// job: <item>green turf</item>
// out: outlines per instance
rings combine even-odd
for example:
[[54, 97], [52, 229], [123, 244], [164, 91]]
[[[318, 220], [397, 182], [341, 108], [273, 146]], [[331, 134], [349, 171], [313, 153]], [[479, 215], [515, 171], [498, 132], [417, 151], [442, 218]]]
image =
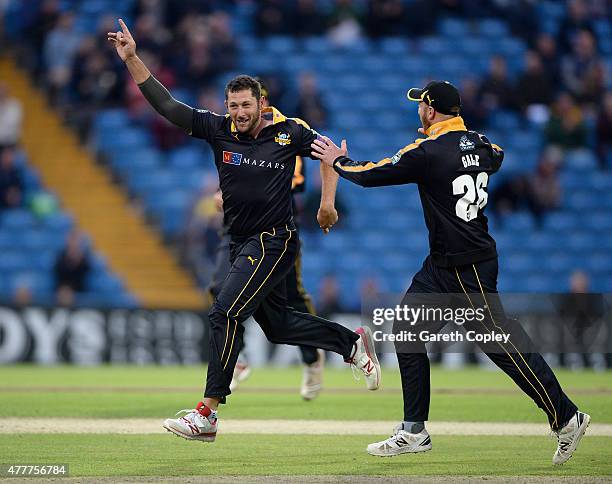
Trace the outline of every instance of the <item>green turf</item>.
[[[39, 386], [104, 386], [177, 387], [186, 386], [198, 388], [203, 384], [206, 373], [206, 366], [110, 366], [88, 367], [64, 366], [43, 367], [28, 365], [16, 365], [14, 366], [0, 366], [0, 380], [3, 385], [28, 387]], [[501, 371], [487, 371], [476, 368], [470, 368], [457, 371], [450, 371], [434, 366], [431, 373], [432, 387], [461, 388], [505, 389], [514, 387], [512, 383]], [[300, 384], [301, 369], [296, 367], [253, 370], [253, 374], [244, 385], [248, 387], [293, 387]], [[606, 389], [612, 391], [612, 371], [597, 373], [589, 371], [572, 372], [565, 370], [556, 370], [555, 372], [561, 384], [569, 388]], [[325, 384], [332, 387], [346, 387], [355, 388], [358, 384], [354, 382], [349, 369], [329, 369], [325, 370]], [[383, 369], [383, 388], [400, 388], [400, 382], [398, 369]]]
[[364, 451], [367, 443], [386, 436], [300, 436], [295, 438], [273, 435], [258, 436], [220, 435], [214, 444], [184, 441], [171, 435], [65, 435], [0, 435], [0, 446], [3, 450], [0, 461], [4, 463], [55, 463], [69, 464], [71, 476], [176, 476], [201, 475], [467, 475], [612, 476], [612, 439], [603, 437], [586, 437], [574, 457], [563, 467], [552, 467], [551, 460], [556, 442], [545, 437], [525, 439], [518, 437], [433, 437], [434, 451], [422, 454], [383, 458], [368, 456]]
[[[98, 368], [17, 366], [0, 368], [0, 378], [4, 388], [11, 387], [11, 391], [0, 391], [0, 416], [127, 417], [166, 417], [178, 410], [195, 404], [200, 397], [204, 370], [199, 367], [106, 367]], [[229, 404], [222, 407], [222, 418], [246, 418], [329, 419], [352, 420], [360, 418], [359, 408], [375, 409], [377, 419], [400, 420], [402, 404], [398, 371], [388, 370], [384, 374], [383, 392], [367, 392], [363, 387], [363, 381], [354, 382], [349, 370], [327, 370], [325, 376], [325, 385], [334, 388], [350, 388], [352, 392], [348, 394], [325, 392], [314, 402], [303, 402], [297, 392], [301, 376], [299, 368], [282, 369], [256, 369], [244, 386], [245, 392], [238, 391], [229, 398]], [[543, 414], [504, 374], [474, 369], [450, 372], [434, 367], [432, 374], [432, 389], [471, 389], [464, 393], [433, 393], [430, 420], [533, 422], [543, 422]], [[569, 394], [580, 407], [589, 412], [596, 423], [612, 423], [612, 393], [584, 393], [585, 388], [612, 392], [611, 373], [574, 372], [558, 372], [559, 380], [570, 389], [576, 389], [576, 395]], [[126, 388], [119, 391], [94, 391], [61, 392], [54, 387], [85, 387], [103, 387]], [[280, 392], [256, 391], [261, 387], [285, 389]], [[187, 387], [187, 390], [169, 391], [167, 387]], [[486, 393], [491, 390], [500, 390], [502, 394]]]

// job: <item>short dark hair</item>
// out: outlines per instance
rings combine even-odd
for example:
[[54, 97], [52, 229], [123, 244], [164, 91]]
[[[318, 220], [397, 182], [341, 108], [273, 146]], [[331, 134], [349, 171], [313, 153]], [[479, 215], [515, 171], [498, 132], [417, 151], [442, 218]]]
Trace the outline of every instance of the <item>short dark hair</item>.
[[225, 88], [225, 95], [226, 101], [228, 98], [228, 92], [237, 92], [245, 90], [250, 89], [255, 99], [259, 100], [261, 96], [261, 84], [254, 78], [250, 76], [246, 75], [239, 75], [234, 78], [228, 82]]

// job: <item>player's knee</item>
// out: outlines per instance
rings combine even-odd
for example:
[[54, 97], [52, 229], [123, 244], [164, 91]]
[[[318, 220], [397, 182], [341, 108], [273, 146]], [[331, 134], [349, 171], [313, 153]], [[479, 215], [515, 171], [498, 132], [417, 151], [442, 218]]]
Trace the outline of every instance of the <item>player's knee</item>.
[[225, 308], [217, 302], [215, 302], [210, 309], [208, 313], [209, 321], [211, 326], [218, 324], [226, 324], [228, 319], [228, 309]]

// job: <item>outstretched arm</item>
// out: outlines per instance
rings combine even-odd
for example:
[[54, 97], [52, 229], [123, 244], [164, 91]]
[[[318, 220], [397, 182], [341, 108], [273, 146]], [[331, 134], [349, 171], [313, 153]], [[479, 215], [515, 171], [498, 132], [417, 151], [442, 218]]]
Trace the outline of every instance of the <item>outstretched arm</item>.
[[157, 112], [174, 124], [184, 129], [190, 133], [192, 131], [193, 109], [189, 106], [173, 98], [169, 91], [154, 77], [146, 66], [136, 54], [136, 43], [123, 20], [119, 19], [121, 31], [113, 32], [108, 32], [107, 37], [114, 45], [119, 56], [124, 62], [133, 79], [138, 85], [144, 96]]
[[312, 144], [313, 156], [319, 158], [321, 162], [331, 167], [342, 177], [356, 184], [366, 187], [370, 187], [422, 182], [427, 174], [427, 165], [424, 150], [418, 143], [411, 144], [401, 149], [392, 157], [375, 162], [367, 161], [355, 161], [347, 157], [346, 143], [343, 141], [341, 148], [337, 146], [327, 137], [315, 140]]

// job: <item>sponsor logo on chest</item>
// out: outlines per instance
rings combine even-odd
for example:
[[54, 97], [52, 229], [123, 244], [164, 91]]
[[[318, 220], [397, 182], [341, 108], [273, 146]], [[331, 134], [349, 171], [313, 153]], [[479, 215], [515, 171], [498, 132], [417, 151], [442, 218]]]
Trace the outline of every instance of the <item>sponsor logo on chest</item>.
[[239, 153], [231, 152], [227, 151], [223, 151], [223, 163], [227, 164], [236, 165], [247, 165], [270, 169], [285, 170], [285, 163], [277, 162], [272, 162], [265, 160], [259, 160], [257, 159], [244, 157], [243, 154]]

